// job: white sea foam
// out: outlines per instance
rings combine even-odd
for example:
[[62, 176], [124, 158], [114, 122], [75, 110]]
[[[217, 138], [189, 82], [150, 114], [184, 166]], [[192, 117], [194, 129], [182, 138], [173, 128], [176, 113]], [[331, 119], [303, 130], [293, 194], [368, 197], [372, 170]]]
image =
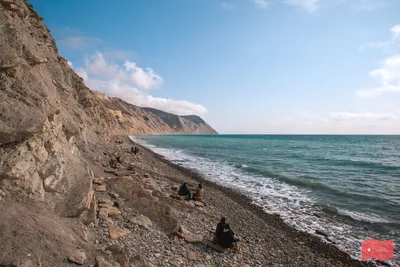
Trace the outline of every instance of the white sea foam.
[[[243, 169], [231, 165], [225, 162], [219, 162], [191, 155], [180, 149], [158, 147], [149, 143], [142, 139], [131, 136], [131, 139], [160, 154], [172, 162], [182, 166], [199, 172], [207, 179], [227, 187], [238, 189], [244, 194], [252, 198], [254, 203], [260, 206], [268, 213], [278, 213], [286, 223], [300, 230], [315, 234], [316, 229], [322, 231], [329, 235], [329, 240], [323, 239], [327, 242], [334, 241], [340, 249], [347, 252], [355, 258], [360, 259], [360, 250], [362, 241], [368, 238], [367, 233], [363, 233], [351, 226], [330, 219], [322, 216], [316, 218], [315, 213], [319, 211], [315, 206], [316, 201], [310, 196], [309, 191], [290, 185], [269, 177], [265, 177], [246, 173]], [[377, 215], [371, 214], [366, 214], [344, 210], [338, 210], [340, 214], [349, 216], [356, 220], [371, 222], [386, 222]], [[241, 165], [242, 168], [246, 168], [246, 165]]]
[[338, 209], [338, 213], [342, 215], [348, 216], [355, 220], [364, 222], [375, 223], [389, 223], [389, 221], [377, 215], [368, 213], [364, 213], [346, 210], [344, 209]]

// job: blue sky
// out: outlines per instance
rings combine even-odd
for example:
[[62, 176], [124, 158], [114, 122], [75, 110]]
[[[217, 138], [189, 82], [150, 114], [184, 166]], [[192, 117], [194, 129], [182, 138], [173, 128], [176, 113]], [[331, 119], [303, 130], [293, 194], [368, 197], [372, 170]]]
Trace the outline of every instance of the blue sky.
[[38, 12], [42, 15], [56, 40], [61, 54], [71, 62], [73, 67], [91, 89], [97, 90], [141, 106], [150, 106], [178, 114], [199, 114], [221, 133], [400, 133], [400, 0], [205, 0], [122, 0], [117, 2], [101, 0], [67, 0], [54, 1], [30, 0]]

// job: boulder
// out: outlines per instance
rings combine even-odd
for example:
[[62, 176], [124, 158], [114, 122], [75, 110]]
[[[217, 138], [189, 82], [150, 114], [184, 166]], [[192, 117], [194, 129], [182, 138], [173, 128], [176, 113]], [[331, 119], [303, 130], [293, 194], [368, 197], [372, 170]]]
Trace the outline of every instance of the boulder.
[[110, 239], [114, 239], [127, 235], [127, 231], [118, 227], [114, 226], [111, 222], [107, 221], [106, 223], [108, 228]]
[[125, 177], [121, 178], [115, 178], [111, 181], [108, 184], [111, 190], [117, 193], [121, 198], [125, 200], [124, 209], [134, 209], [137, 213], [145, 216], [149, 218], [153, 225], [157, 225], [161, 230], [168, 234], [176, 232], [179, 226], [179, 220], [177, 216], [173, 211], [166, 201], [160, 201], [160, 199], [152, 196], [152, 192], [143, 188], [140, 178], [130, 178]]
[[190, 233], [187, 233], [186, 235], [185, 233], [183, 237], [184, 239], [187, 243], [195, 244], [198, 243], [202, 243], [203, 237], [201, 235]]
[[195, 206], [200, 207], [204, 207], [204, 204], [203, 203], [199, 201], [196, 201], [194, 202]]
[[93, 184], [102, 185], [103, 183], [103, 179], [101, 178], [94, 178], [93, 180]]
[[68, 259], [72, 262], [79, 265], [83, 265], [86, 259], [86, 254], [84, 252], [80, 251], [76, 251], [70, 255]]
[[105, 208], [101, 208], [99, 212], [99, 218], [103, 219], [107, 219], [108, 215], [109, 216], [117, 217], [121, 215], [121, 211], [117, 209], [119, 208], [113, 207], [107, 207]]
[[109, 207], [108, 209], [107, 207], [108, 214], [109, 216], [113, 216], [117, 217], [121, 215], [121, 212], [118, 208], [114, 207]]
[[134, 224], [138, 225], [146, 229], [150, 229], [152, 227], [152, 223], [150, 219], [148, 217], [141, 215], [130, 219], [129, 221]]
[[99, 192], [106, 192], [106, 185], [100, 185], [96, 187], [96, 191]]
[[107, 204], [109, 206], [113, 206], [114, 202], [110, 199], [107, 197], [103, 195], [99, 195], [98, 198], [98, 202], [101, 204]]
[[183, 227], [181, 225], [176, 233], [179, 237], [184, 239], [187, 243], [191, 243], [193, 244], [198, 243], [202, 243], [203, 237], [200, 235], [192, 233]]

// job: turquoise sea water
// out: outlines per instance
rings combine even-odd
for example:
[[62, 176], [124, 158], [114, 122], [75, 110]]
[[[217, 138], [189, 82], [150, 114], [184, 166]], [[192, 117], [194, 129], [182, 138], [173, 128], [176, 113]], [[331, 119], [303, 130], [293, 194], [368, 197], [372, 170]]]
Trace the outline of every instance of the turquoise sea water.
[[158, 136], [136, 136], [134, 139], [175, 163], [198, 171], [208, 179], [224, 185], [237, 188], [250, 197], [267, 212], [279, 212], [287, 223], [299, 229], [314, 233], [317, 229], [328, 234], [327, 242], [332, 242], [355, 257], [360, 258], [361, 241], [372, 237], [380, 240], [395, 239], [396, 251], [400, 242], [400, 136], [288, 135], [162, 135]]

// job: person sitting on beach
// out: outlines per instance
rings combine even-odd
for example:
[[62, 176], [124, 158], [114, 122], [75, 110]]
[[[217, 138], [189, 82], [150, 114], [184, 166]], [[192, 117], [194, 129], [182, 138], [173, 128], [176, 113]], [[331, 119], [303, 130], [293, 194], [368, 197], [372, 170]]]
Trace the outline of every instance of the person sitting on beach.
[[184, 183], [179, 189], [178, 194], [180, 196], [185, 196], [185, 198], [186, 200], [190, 200], [191, 196], [190, 190], [187, 184], [188, 183]]
[[202, 199], [203, 193], [204, 190], [202, 184], [199, 184], [197, 189], [195, 193], [193, 195], [193, 199], [196, 201], [200, 201], [201, 203]]
[[223, 216], [218, 224], [217, 223], [215, 234], [214, 243], [218, 243], [218, 239], [220, 238], [222, 232], [222, 228], [226, 223], [226, 218], [224, 217]]
[[221, 247], [225, 248], [229, 248], [233, 247], [235, 252], [240, 252], [243, 250], [239, 247], [238, 243], [239, 239], [235, 238], [235, 234], [231, 228], [229, 223], [224, 223], [220, 228], [218, 233], [219, 237], [217, 235], [217, 242]]

